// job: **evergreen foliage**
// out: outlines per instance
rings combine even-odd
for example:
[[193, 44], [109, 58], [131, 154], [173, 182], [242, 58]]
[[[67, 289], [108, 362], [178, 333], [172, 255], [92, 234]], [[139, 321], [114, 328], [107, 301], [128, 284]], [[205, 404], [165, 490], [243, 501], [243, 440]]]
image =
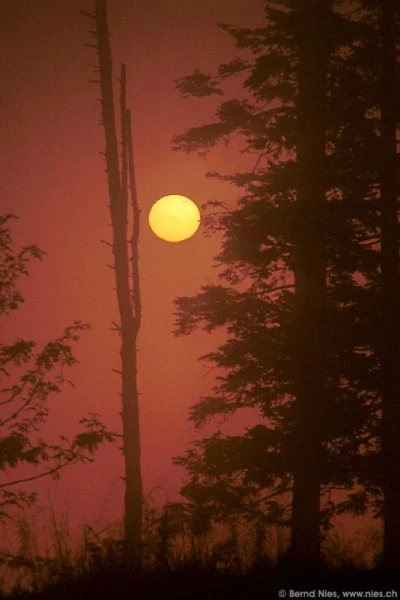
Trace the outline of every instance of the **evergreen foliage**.
[[[222, 248], [216, 258], [221, 284], [203, 286], [196, 296], [176, 299], [176, 335], [187, 335], [199, 327], [210, 333], [221, 326], [227, 333], [227, 342], [202, 358], [221, 370], [212, 395], [202, 399], [191, 408], [190, 418], [198, 428], [213, 417], [235, 414], [240, 408], [255, 408], [260, 414], [260, 424], [238, 436], [223, 435], [221, 431], [193, 444], [184, 457], [175, 460], [187, 468], [191, 481], [181, 491], [190, 502], [211, 506], [215, 514], [223, 507], [226, 519], [234, 512], [251, 512], [255, 507], [280, 524], [289, 524], [283, 510], [292, 508], [290, 502], [281, 503], [282, 493], [291, 492], [298, 450], [299, 415], [296, 411], [298, 343], [296, 324], [299, 319], [295, 290], [299, 245], [319, 230], [319, 251], [325, 258], [326, 292], [323, 327], [324, 387], [320, 415], [313, 425], [322, 431], [322, 445], [319, 457], [322, 502], [321, 523], [329, 528], [332, 516], [344, 512], [361, 515], [371, 506], [377, 516], [382, 510], [380, 454], [381, 377], [379, 353], [382, 337], [380, 315], [380, 202], [379, 189], [380, 73], [377, 4], [328, 2], [324, 13], [319, 2], [310, 8], [309, 20], [304, 20], [304, 1], [265, 2], [266, 25], [253, 30], [220, 25], [234, 40], [238, 49], [250, 51], [252, 59], [237, 58], [219, 67], [214, 75], [198, 72], [176, 83], [183, 96], [223, 95], [223, 83], [233, 75], [243, 78], [243, 98], [229, 99], [221, 103], [212, 123], [190, 129], [174, 139], [175, 150], [204, 153], [219, 143], [241, 137], [244, 152], [254, 154], [255, 162], [251, 172], [224, 174], [212, 172], [207, 175], [229, 182], [245, 190], [234, 208], [218, 202], [208, 203], [203, 223], [208, 233], [222, 233]], [[317, 53], [322, 30], [327, 60], [325, 109], [322, 116], [325, 129], [325, 156], [322, 165], [310, 164], [311, 171], [302, 170], [297, 151], [315, 125], [311, 122], [301, 128], [298, 103], [301, 49], [305, 42]], [[315, 176], [317, 166], [325, 200], [315, 212], [307, 212], [297, 199], [302, 182]], [[348, 491], [346, 500], [333, 502], [330, 491], [340, 489]], [[319, 41], [311, 37], [319, 29]], [[307, 364], [310, 370], [319, 368], [314, 364]]]

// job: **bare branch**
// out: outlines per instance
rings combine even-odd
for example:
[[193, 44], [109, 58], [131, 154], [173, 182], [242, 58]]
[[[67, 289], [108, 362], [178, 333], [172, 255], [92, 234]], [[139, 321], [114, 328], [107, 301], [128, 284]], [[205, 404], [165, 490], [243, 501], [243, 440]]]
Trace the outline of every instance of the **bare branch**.
[[94, 15], [83, 10], [79, 11], [85, 16], [94, 20], [96, 19], [95, 15]]
[[19, 479], [6, 483], [0, 484], [0, 489], [6, 488], [23, 483], [29, 482], [40, 479], [47, 476], [54, 474], [58, 472], [63, 468], [69, 465], [74, 464], [74, 460], [80, 455], [77, 451], [69, 460], [53, 468], [43, 472], [37, 475]]
[[133, 277], [133, 300], [135, 323], [136, 336], [141, 326], [141, 318], [142, 314], [141, 307], [140, 281], [139, 272], [139, 245], [140, 223], [140, 212], [136, 185], [134, 164], [133, 151], [133, 144], [131, 122], [131, 112], [127, 109], [127, 126], [128, 148], [129, 174], [129, 178], [131, 197], [133, 216], [133, 233], [131, 241], [132, 279]]

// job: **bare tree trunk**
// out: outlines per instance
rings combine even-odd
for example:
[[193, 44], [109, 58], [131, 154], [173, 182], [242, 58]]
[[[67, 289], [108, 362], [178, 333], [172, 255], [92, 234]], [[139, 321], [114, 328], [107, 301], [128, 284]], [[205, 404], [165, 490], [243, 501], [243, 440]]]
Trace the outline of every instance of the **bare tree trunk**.
[[324, 221], [325, 193], [324, 180], [326, 119], [325, 115], [327, 66], [328, 55], [323, 31], [327, 5], [326, 1], [307, 0], [300, 6], [299, 15], [302, 22], [302, 38], [299, 42], [299, 83], [297, 101], [297, 150], [298, 184], [297, 188], [298, 230], [295, 254], [295, 293], [297, 324], [297, 355], [296, 432], [295, 463], [293, 493], [291, 558], [298, 564], [315, 567], [320, 557], [320, 499], [321, 407], [324, 397], [325, 375], [324, 345], [325, 331], [326, 271]]
[[[96, 34], [100, 67], [100, 78], [103, 126], [105, 131], [106, 147], [105, 155], [108, 178], [110, 209], [113, 233], [113, 248], [117, 298], [120, 317], [122, 394], [123, 453], [125, 464], [125, 513], [124, 518], [125, 540], [125, 559], [129, 564], [140, 565], [141, 554], [142, 504], [143, 497], [140, 458], [140, 440], [138, 391], [137, 384], [137, 338], [141, 321], [141, 315], [138, 260], [139, 212], [135, 186], [130, 121], [130, 113], [126, 107], [126, 78], [124, 65], [121, 71], [121, 118], [122, 140], [122, 164], [121, 175], [119, 170], [118, 149], [113, 93], [111, 52], [108, 33], [106, 0], [96, 0]], [[128, 180], [130, 188], [134, 219], [133, 234], [131, 242], [132, 262], [133, 295], [131, 295], [128, 242], [128, 218], [127, 213], [129, 193]]]
[[381, 171], [380, 175], [381, 205], [381, 267], [382, 285], [381, 289], [382, 333], [381, 361], [382, 393], [382, 429], [384, 514], [384, 563], [389, 566], [400, 566], [400, 467], [399, 463], [400, 447], [400, 393], [399, 388], [400, 366], [400, 305], [399, 244], [396, 150], [396, 125], [398, 110], [396, 99], [396, 0], [381, 0], [381, 37], [382, 45], [381, 68]]

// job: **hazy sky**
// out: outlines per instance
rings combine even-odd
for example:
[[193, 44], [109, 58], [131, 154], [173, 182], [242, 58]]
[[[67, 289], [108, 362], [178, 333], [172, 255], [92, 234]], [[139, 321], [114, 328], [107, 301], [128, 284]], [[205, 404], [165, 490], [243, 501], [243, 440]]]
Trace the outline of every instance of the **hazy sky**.
[[[89, 65], [95, 62], [95, 53], [87, 47], [93, 25], [79, 10], [93, 11], [94, 3], [89, 0], [2, 0], [0, 11], [0, 83], [0, 200], [3, 212], [13, 211], [20, 219], [12, 228], [16, 243], [37, 243], [49, 254], [42, 263], [31, 266], [31, 275], [22, 285], [27, 304], [2, 326], [2, 336], [34, 338], [41, 344], [58, 335], [75, 317], [92, 324], [76, 349], [81, 364], [70, 373], [77, 387], [53, 399], [51, 432], [73, 435], [78, 419], [90, 411], [97, 411], [110, 427], [120, 428], [119, 376], [111, 370], [119, 367], [119, 338], [111, 329], [111, 321], [117, 319], [113, 272], [105, 265], [113, 260], [108, 247], [99, 240], [111, 241], [106, 178], [101, 153], [104, 149], [103, 129], [97, 125], [100, 117], [99, 88], [87, 81], [94, 77]], [[201, 284], [216, 280], [211, 260], [218, 250], [218, 241], [205, 238], [200, 230], [193, 239], [177, 245], [157, 240], [147, 227], [147, 214], [153, 202], [168, 192], [188, 195], [199, 205], [210, 199], [234, 199], [238, 194], [234, 188], [205, 179], [206, 170], [230, 171], [245, 168], [244, 157], [224, 148], [212, 152], [206, 159], [172, 152], [171, 137], [210, 118], [218, 100], [182, 100], [174, 87], [174, 81], [199, 67], [212, 72], [218, 64], [233, 57], [236, 52], [230, 37], [216, 26], [217, 21], [250, 27], [262, 23], [262, 0], [109, 0], [109, 22], [114, 60], [114, 74], [117, 78], [121, 61], [126, 62], [128, 78], [128, 103], [132, 111], [138, 191], [142, 213], [140, 250], [143, 320], [139, 341], [139, 380], [144, 484], [147, 493], [159, 485], [170, 499], [182, 483], [182, 472], [172, 465], [171, 457], [183, 452], [188, 441], [198, 436], [186, 421], [188, 408], [210, 389], [216, 374], [198, 364], [197, 357], [214, 348], [219, 339], [201, 333], [184, 339], [173, 337], [173, 297], [194, 294]], [[106, 447], [98, 455], [94, 466], [69, 468], [58, 483], [41, 483], [39, 489], [50, 494], [59, 509], [67, 508], [76, 517], [111, 519], [122, 514], [122, 459], [117, 448]]]

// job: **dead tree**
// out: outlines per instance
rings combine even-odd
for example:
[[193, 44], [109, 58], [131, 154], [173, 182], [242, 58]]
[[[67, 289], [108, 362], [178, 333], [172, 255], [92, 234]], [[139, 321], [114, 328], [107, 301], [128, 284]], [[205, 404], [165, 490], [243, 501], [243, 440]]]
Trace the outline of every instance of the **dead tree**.
[[[139, 413], [139, 397], [137, 381], [137, 340], [141, 322], [141, 308], [138, 251], [139, 231], [139, 206], [136, 192], [130, 112], [126, 106], [126, 73], [124, 64], [121, 70], [121, 98], [120, 102], [122, 158], [120, 166], [115, 110], [114, 106], [112, 62], [107, 19], [107, 7], [106, 0], [95, 0], [95, 15], [86, 15], [94, 18], [96, 26], [94, 34], [96, 41], [95, 47], [98, 52], [101, 95], [102, 123], [105, 134], [105, 158], [108, 181], [109, 203], [113, 237], [112, 243], [117, 300], [120, 318], [120, 323], [117, 327], [121, 341], [121, 356], [123, 451], [125, 466], [124, 530], [125, 534], [125, 561], [131, 565], [139, 566], [141, 562], [142, 510], [143, 493], [142, 488]], [[132, 209], [133, 223], [131, 238], [128, 242], [128, 208], [130, 203]]]

